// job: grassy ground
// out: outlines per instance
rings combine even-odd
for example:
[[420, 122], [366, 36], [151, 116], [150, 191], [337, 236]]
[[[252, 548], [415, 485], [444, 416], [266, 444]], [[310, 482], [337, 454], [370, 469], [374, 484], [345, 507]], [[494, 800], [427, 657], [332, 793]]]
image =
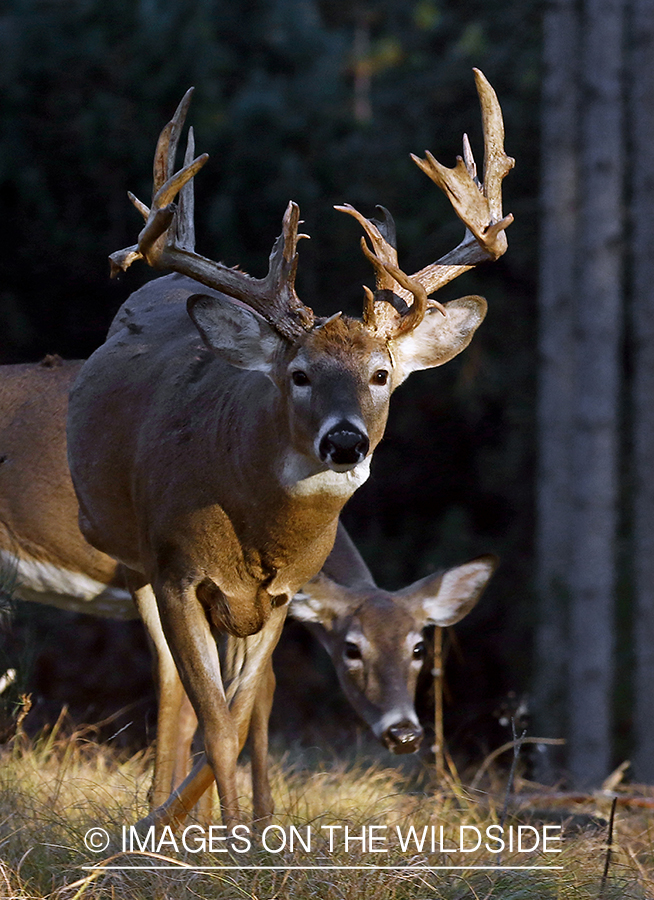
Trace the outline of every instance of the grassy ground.
[[[618, 806], [608, 878], [601, 884], [607, 856], [607, 822], [611, 800], [601, 799], [576, 809], [556, 808], [509, 812], [503, 827], [513, 826], [514, 847], [497, 854], [498, 844], [485, 829], [501, 821], [502, 784], [486, 778], [478, 791], [470, 792], [454, 777], [438, 790], [429, 787], [429, 772], [409, 776], [397, 768], [323, 761], [310, 767], [288, 755], [273, 764], [273, 789], [278, 811], [263, 848], [263, 833], [248, 832], [249, 849], [243, 839], [235, 840], [229, 853], [217, 829], [213, 849], [199, 853], [200, 839], [210, 834], [198, 826], [187, 831], [185, 850], [180, 834], [161, 834], [129, 852], [129, 827], [146, 811], [151, 759], [145, 753], [123, 761], [79, 734], [71, 739], [44, 739], [30, 744], [23, 738], [0, 754], [0, 898], [23, 900], [96, 900], [165, 900], [187, 897], [262, 900], [277, 898], [336, 900], [353, 896], [365, 900], [464, 900], [535, 898], [603, 898], [654, 898], [654, 825], [652, 812]], [[85, 836], [93, 828], [104, 828], [111, 839], [108, 848], [92, 853], [85, 845]], [[539, 839], [538, 850], [517, 852], [517, 826], [532, 826], [522, 831], [525, 849]], [[412, 825], [419, 837], [427, 829], [422, 851], [412, 842], [402, 848]], [[250, 794], [246, 767], [239, 771], [244, 799]], [[548, 825], [548, 849], [561, 849], [560, 853], [542, 852], [543, 825]], [[112, 869], [108, 866], [149, 866], [150, 870]], [[395, 866], [400, 868], [327, 868], [335, 866]], [[503, 868], [437, 869], [453, 865]], [[463, 847], [471, 852], [461, 852], [459, 827], [465, 825]], [[122, 826], [127, 827], [126, 853], [122, 851]], [[476, 829], [482, 834], [482, 846], [475, 851]], [[443, 830], [445, 853], [440, 845], [440, 826]], [[223, 867], [200, 871], [199, 866]], [[303, 850], [298, 838], [311, 847]], [[104, 866], [91, 871], [84, 866]]]

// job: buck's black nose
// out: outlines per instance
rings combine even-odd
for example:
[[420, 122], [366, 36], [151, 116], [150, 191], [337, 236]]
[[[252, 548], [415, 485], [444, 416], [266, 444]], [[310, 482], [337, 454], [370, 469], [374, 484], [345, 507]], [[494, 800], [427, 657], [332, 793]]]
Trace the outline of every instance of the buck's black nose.
[[364, 459], [369, 449], [369, 440], [366, 434], [348, 423], [344, 423], [333, 427], [320, 441], [319, 449], [321, 460], [337, 465], [354, 466]]

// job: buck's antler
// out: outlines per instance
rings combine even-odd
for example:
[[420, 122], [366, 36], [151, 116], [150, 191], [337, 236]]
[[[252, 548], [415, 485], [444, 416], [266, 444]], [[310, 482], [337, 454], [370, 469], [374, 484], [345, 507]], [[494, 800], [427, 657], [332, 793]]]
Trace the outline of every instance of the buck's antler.
[[[428, 150], [424, 160], [412, 155], [412, 159], [447, 195], [455, 211], [466, 227], [465, 237], [458, 246], [437, 261], [408, 277], [398, 267], [392, 218], [382, 207], [383, 221], [368, 219], [348, 204], [335, 208], [354, 216], [367, 234], [372, 250], [362, 238], [363, 251], [375, 268], [377, 289], [374, 295], [367, 289], [364, 316], [376, 330], [395, 334], [403, 332], [418, 324], [424, 314], [410, 307], [412, 326], [405, 322], [409, 312], [402, 303], [413, 295], [416, 299], [415, 284], [419, 285], [428, 296], [483, 260], [495, 260], [505, 252], [508, 246], [505, 230], [513, 220], [513, 215], [502, 215], [502, 181], [515, 163], [504, 151], [504, 129], [501, 109], [495, 92], [481, 71], [474, 68], [476, 85], [481, 107], [485, 150], [483, 184], [479, 182], [476, 166], [467, 136], [463, 140], [463, 158], [458, 157], [456, 166], [452, 169], [442, 166]], [[445, 309], [431, 299], [427, 305]]]
[[[154, 159], [152, 204], [149, 208], [130, 193], [129, 197], [146, 221], [135, 245], [112, 254], [110, 258], [112, 276], [127, 269], [136, 259], [144, 259], [152, 268], [171, 269], [244, 302], [257, 311], [282, 335], [292, 340], [313, 326], [315, 319], [313, 311], [299, 300], [294, 287], [297, 264], [297, 241], [306, 235], [298, 234], [299, 207], [290, 201], [284, 216], [282, 233], [275, 242], [270, 256], [268, 273], [263, 279], [256, 279], [246, 273], [206, 258], [194, 252], [193, 194], [192, 179], [209, 158], [207, 153], [193, 159], [194, 147], [193, 132], [190, 128], [183, 169], [174, 173], [174, 162], [179, 140], [193, 92], [193, 87], [184, 96], [173, 117], [160, 134]], [[173, 202], [179, 193], [180, 197], [178, 207]]]

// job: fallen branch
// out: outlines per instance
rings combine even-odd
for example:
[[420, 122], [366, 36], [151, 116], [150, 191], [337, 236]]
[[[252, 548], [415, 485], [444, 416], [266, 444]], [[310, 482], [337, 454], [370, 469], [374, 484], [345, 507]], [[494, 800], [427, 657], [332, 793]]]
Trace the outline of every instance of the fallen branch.
[[599, 802], [615, 801], [618, 806], [650, 809], [654, 809], [654, 796], [642, 796], [630, 794], [618, 794], [599, 791], [589, 793], [569, 791], [557, 791], [553, 792], [534, 792], [512, 795], [509, 802], [512, 806], [527, 807], [545, 804], [552, 805], [563, 804], [595, 804]]

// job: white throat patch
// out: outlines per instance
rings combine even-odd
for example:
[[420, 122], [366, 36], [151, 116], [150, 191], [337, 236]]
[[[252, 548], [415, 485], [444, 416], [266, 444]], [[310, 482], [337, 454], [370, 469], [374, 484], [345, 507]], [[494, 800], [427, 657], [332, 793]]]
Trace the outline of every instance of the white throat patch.
[[284, 460], [280, 479], [283, 486], [292, 497], [308, 497], [315, 494], [327, 493], [336, 497], [343, 496], [348, 497], [369, 478], [371, 457], [367, 457], [356, 466], [345, 472], [336, 472], [328, 468], [315, 472], [315, 466], [307, 458], [290, 452]]

